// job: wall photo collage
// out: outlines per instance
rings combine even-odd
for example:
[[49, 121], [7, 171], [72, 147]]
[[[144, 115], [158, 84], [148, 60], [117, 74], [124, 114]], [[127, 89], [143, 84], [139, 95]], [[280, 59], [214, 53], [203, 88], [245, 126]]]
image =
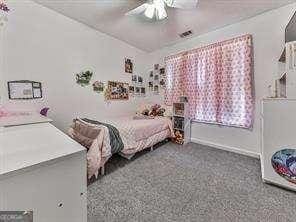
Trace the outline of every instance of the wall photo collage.
[[155, 94], [159, 94], [161, 88], [162, 90], [165, 86], [165, 68], [160, 68], [159, 64], [155, 64], [154, 66], [154, 70], [150, 71], [149, 74], [149, 78], [148, 85], [149, 91], [154, 93]]

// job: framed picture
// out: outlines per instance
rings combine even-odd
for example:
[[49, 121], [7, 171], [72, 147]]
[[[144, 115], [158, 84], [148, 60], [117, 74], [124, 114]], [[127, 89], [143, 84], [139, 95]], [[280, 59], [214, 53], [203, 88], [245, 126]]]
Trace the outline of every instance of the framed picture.
[[154, 66], [154, 70], [158, 70], [159, 68], [159, 64], [155, 64]]
[[129, 86], [129, 92], [130, 94], [134, 94], [135, 90], [135, 87], [133, 86]]
[[133, 73], [133, 61], [131, 59], [127, 58], [125, 58], [125, 73]]
[[154, 93], [157, 94], [159, 93], [159, 86], [158, 85], [154, 85]]
[[93, 91], [99, 93], [103, 92], [104, 90], [104, 83], [99, 81], [95, 81], [92, 85], [93, 87]]
[[138, 83], [141, 84], [143, 83], [143, 78], [140, 76], [138, 76]]
[[112, 81], [108, 81], [108, 86], [107, 90], [106, 99], [111, 100], [128, 100], [129, 98], [129, 84], [127, 83]]
[[163, 75], [165, 75], [165, 68], [161, 68], [160, 70], [160, 74]]
[[161, 79], [159, 84], [160, 84], [161, 87], [164, 87], [165, 85], [165, 80], [163, 79]]
[[135, 87], [135, 94], [138, 95], [140, 94], [141, 88], [139, 87]]
[[137, 83], [137, 75], [132, 75], [132, 81], [133, 83]]
[[8, 89], [9, 99], [13, 100], [30, 99], [37, 99], [42, 98], [42, 86], [40, 82], [36, 82], [27, 80], [20, 80], [18, 81], [9, 81], [8, 84]]
[[151, 78], [153, 78], [153, 71], [150, 71], [149, 76]]
[[155, 75], [154, 78], [155, 81], [158, 81], [159, 79], [159, 75]]
[[145, 87], [141, 87], [140, 92], [142, 96], [145, 96], [146, 94], [146, 88]]

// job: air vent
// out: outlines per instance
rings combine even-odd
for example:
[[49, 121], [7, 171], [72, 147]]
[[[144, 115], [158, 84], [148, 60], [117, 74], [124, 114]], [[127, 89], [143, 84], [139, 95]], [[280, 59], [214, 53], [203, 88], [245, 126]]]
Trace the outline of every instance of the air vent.
[[192, 30], [188, 30], [190, 31], [187, 31], [178, 35], [182, 38], [183, 38], [187, 37], [193, 34]]

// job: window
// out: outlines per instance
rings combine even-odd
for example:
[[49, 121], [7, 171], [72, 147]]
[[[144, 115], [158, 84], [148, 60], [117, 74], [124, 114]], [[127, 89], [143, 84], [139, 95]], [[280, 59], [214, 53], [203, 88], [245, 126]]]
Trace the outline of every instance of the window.
[[250, 35], [246, 35], [240, 37], [193, 50], [175, 55], [167, 57], [165, 59], [167, 74], [167, 81], [165, 93], [165, 103], [168, 105], [178, 101], [180, 96], [187, 96], [189, 105], [189, 116], [195, 120], [201, 122], [212, 123], [230, 126], [234, 126], [246, 128], [251, 128], [253, 124], [253, 107], [252, 74], [252, 40]]

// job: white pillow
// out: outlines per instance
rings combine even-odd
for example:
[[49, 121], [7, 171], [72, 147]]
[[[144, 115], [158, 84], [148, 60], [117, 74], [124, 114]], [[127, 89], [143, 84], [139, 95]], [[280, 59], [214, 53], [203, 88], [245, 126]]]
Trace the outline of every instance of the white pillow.
[[143, 103], [139, 105], [137, 109], [136, 114], [142, 114], [144, 110], [149, 109], [147, 110], [151, 110], [151, 106], [155, 104], [152, 103]]
[[162, 105], [161, 107], [165, 109], [164, 117], [165, 116], [171, 117], [173, 114], [173, 106]]

